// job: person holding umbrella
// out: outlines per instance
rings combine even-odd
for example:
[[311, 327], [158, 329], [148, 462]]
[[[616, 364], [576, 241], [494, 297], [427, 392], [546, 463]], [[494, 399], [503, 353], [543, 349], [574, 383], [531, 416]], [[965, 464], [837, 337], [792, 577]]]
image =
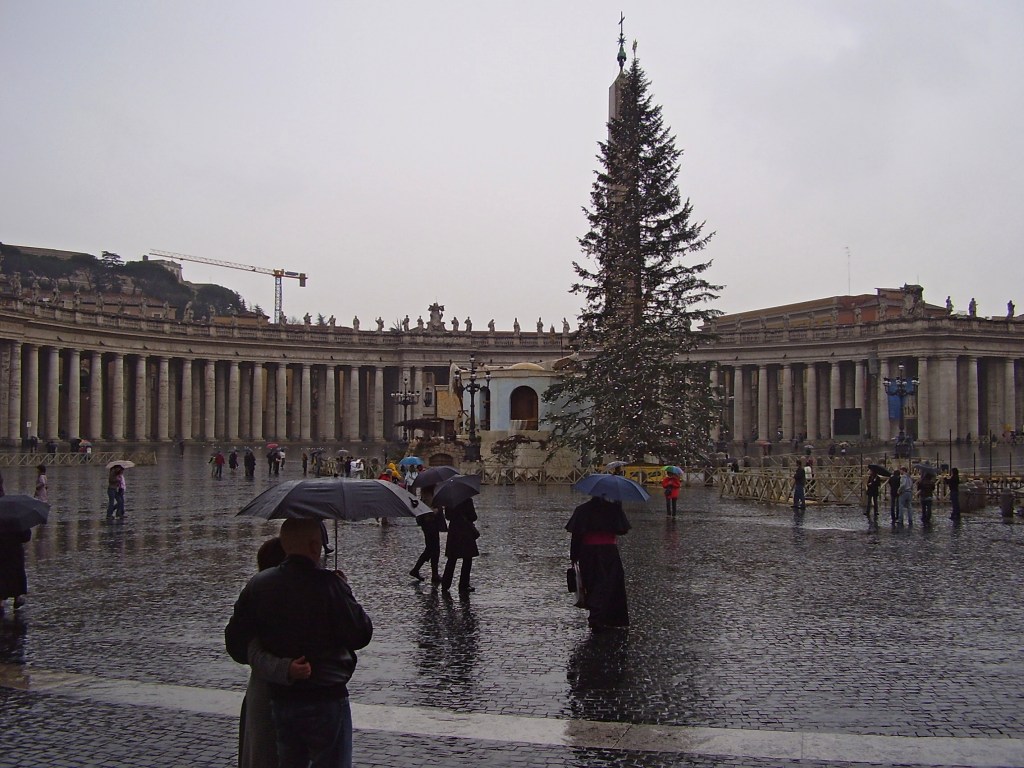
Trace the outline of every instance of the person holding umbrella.
[[[448, 532], [445, 549], [446, 563], [441, 581], [442, 591], [449, 592], [453, 581], [456, 562], [461, 559], [462, 564], [458, 586], [459, 595], [465, 596], [476, 589], [470, 585], [470, 580], [473, 558], [479, 555], [477, 540], [481, 534], [474, 524], [478, 518], [472, 499], [468, 497], [456, 505], [445, 508], [445, 516], [448, 521]], [[440, 503], [435, 495], [435, 505]]]
[[676, 467], [666, 467], [664, 476], [661, 482], [663, 488], [666, 504], [666, 515], [676, 516], [677, 512], [677, 502], [681, 487], [681, 480], [676, 470]]
[[[624, 571], [615, 537], [627, 534], [631, 526], [624, 512], [621, 501], [611, 497], [617, 493], [613, 488], [605, 487], [603, 495], [595, 495], [588, 501], [576, 507], [565, 528], [571, 533], [570, 558], [578, 567], [589, 613], [588, 623], [593, 632], [612, 627], [624, 627], [629, 625], [629, 620]], [[631, 482], [624, 478], [620, 479], [624, 482]]]
[[863, 515], [870, 517], [873, 505], [875, 521], [877, 521], [879, 506], [878, 502], [880, 489], [882, 481], [879, 473], [873, 465], [869, 465], [869, 472], [866, 483], [866, 507]]
[[125, 514], [125, 500], [126, 483], [124, 477], [124, 465], [114, 463], [109, 469], [107, 490], [108, 500], [106, 515], [107, 519], [112, 519], [116, 513], [117, 518], [123, 518]]
[[49, 505], [35, 498], [18, 494], [5, 496], [0, 488], [0, 554], [0, 617], [4, 614], [6, 601], [9, 597], [14, 599], [13, 603], [15, 611], [23, 605], [27, 591], [27, 581], [24, 545], [31, 540], [31, 527], [47, 521]]
[[443, 513], [432, 505], [433, 487], [422, 487], [420, 499], [422, 504], [432, 508], [430, 512], [417, 516], [416, 521], [422, 531], [424, 539], [424, 549], [409, 574], [418, 581], [423, 581], [424, 577], [420, 573], [420, 568], [429, 561], [431, 568], [431, 583], [435, 585], [440, 584], [442, 580], [439, 571], [440, 545], [440, 533], [448, 530]]
[[36, 467], [37, 473], [34, 498], [48, 504], [48, 489], [46, 473], [46, 466], [41, 464]]

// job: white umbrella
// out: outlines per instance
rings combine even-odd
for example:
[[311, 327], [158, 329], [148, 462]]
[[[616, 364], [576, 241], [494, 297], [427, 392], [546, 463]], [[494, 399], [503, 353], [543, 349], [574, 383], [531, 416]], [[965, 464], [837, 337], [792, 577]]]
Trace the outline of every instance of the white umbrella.
[[117, 466], [123, 467], [121, 468], [125, 469], [137, 466], [135, 463], [129, 460], [114, 460], [107, 463], [105, 467], [109, 470]]

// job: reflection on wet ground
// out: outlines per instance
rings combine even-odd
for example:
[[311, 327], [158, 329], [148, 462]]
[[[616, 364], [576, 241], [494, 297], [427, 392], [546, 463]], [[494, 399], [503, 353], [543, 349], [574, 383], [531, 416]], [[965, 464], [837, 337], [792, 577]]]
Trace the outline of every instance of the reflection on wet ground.
[[[832, 508], [795, 515], [788, 509], [724, 501], [706, 489], [684, 490], [677, 520], [666, 519], [655, 498], [646, 509], [629, 510], [634, 530], [620, 542], [627, 573], [632, 625], [628, 631], [592, 636], [564, 588], [568, 538], [562, 526], [579, 497], [562, 487], [486, 486], [478, 502], [482, 535], [471, 600], [450, 599], [406, 576], [423, 543], [412, 520], [386, 527], [365, 523], [339, 525], [339, 562], [377, 626], [374, 641], [362, 655], [352, 686], [353, 701], [368, 707], [431, 708], [452, 712], [720, 729], [915, 737], [1024, 738], [1020, 694], [1024, 611], [1020, 604], [1022, 527], [1003, 524], [994, 508], [954, 525], [940, 508], [932, 525], [905, 530], [871, 526], [856, 508]], [[255, 568], [255, 550], [277, 525], [235, 517], [234, 512], [271, 482], [259, 464], [255, 481], [226, 470], [223, 480], [212, 479], [201, 451], [181, 459], [167, 450], [156, 466], [129, 469], [126, 521], [105, 521], [105, 472], [102, 467], [53, 467], [49, 476], [54, 513], [29, 544], [29, 602], [23, 613], [0, 624], [0, 662], [103, 678], [239, 692], [247, 673], [224, 654], [222, 633], [236, 595]], [[4, 472], [8, 493], [32, 488], [33, 472], [12, 467]], [[281, 480], [300, 476], [297, 462], [287, 466]]]

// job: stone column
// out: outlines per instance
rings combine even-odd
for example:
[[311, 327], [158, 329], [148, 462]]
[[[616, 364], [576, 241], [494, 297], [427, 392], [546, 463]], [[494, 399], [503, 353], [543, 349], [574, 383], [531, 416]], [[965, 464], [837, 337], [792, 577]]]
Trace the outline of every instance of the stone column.
[[1004, 387], [1002, 425], [1004, 430], [1016, 430], [1019, 425], [1016, 422], [1016, 399], [1015, 376], [1015, 360], [1011, 357], [1004, 360]]
[[140, 441], [147, 439], [147, 412], [148, 408], [146, 366], [148, 359], [140, 354], [136, 359], [135, 370], [134, 439]]
[[819, 409], [817, 379], [817, 373], [815, 363], [808, 363], [806, 372], [805, 419], [807, 426], [807, 439], [810, 441], [817, 439], [818, 431], [818, 421]]
[[41, 415], [45, 433], [39, 433], [40, 439], [57, 439], [59, 430], [58, 422], [59, 408], [59, 389], [60, 379], [59, 372], [60, 366], [59, 349], [50, 346], [47, 350], [47, 367], [45, 383], [46, 389], [46, 404], [45, 413]]
[[228, 431], [228, 384], [227, 380], [228, 374], [228, 366], [216, 366], [214, 383], [215, 389], [215, 396], [214, 411], [215, 415], [214, 426], [214, 434], [219, 438], [226, 438]]
[[769, 396], [768, 365], [761, 365], [758, 369], [758, 417], [757, 422], [758, 438], [764, 440], [770, 439], [769, 430]]
[[66, 368], [67, 404], [67, 435], [70, 440], [81, 436], [81, 364], [80, 351], [76, 348], [69, 348], [67, 352]]
[[20, 446], [20, 438], [22, 434], [22, 362], [21, 358], [23, 345], [19, 342], [15, 341], [10, 344], [11, 349], [10, 356], [10, 367], [8, 377], [8, 434], [10, 439], [15, 446]]
[[193, 417], [193, 363], [191, 359], [183, 358], [181, 362], [181, 393], [180, 426], [179, 435], [181, 440], [191, 440], [193, 433], [192, 429]]
[[425, 392], [425, 386], [422, 366], [418, 366], [413, 369], [413, 390], [420, 393], [418, 401], [412, 406], [411, 413], [411, 418], [419, 419], [423, 417], [423, 403]]
[[239, 399], [237, 404], [239, 427], [239, 437], [248, 438], [252, 435], [251, 424], [252, 402], [252, 386], [251, 365], [246, 363], [240, 370]]
[[978, 442], [980, 438], [979, 417], [978, 358], [970, 355], [967, 359], [967, 379], [966, 392], [967, 430], [973, 442]]
[[360, 371], [359, 366], [354, 364], [349, 367], [347, 372], [348, 382], [348, 391], [344, 401], [344, 415], [343, 436], [350, 441], [355, 441], [360, 438], [359, 425], [360, 383], [359, 379]]
[[311, 410], [312, 406], [311, 389], [311, 369], [308, 363], [301, 364], [301, 409], [299, 427], [301, 440], [306, 441], [310, 440], [311, 436]]
[[927, 357], [921, 357], [918, 361], [917, 411], [918, 417], [918, 426], [916, 439], [921, 442], [932, 440], [931, 417], [931, 384]]
[[793, 406], [794, 400], [792, 365], [788, 363], [782, 366], [782, 421], [783, 439], [790, 441], [794, 438], [795, 434]]
[[337, 434], [337, 411], [336, 402], [337, 386], [335, 365], [331, 363], [325, 367], [324, 386], [324, 395], [321, 400], [322, 404], [321, 417], [322, 426], [320, 432], [321, 438], [330, 441], [336, 440]]
[[253, 366], [251, 432], [251, 437], [254, 442], [262, 442], [264, 429], [263, 408], [264, 373], [262, 363], [256, 362]]
[[860, 436], [870, 429], [867, 419], [868, 415], [866, 403], [867, 360], [855, 361], [854, 408], [860, 410], [861, 418], [859, 424]]
[[284, 441], [288, 439], [287, 428], [287, 364], [279, 361], [276, 366], [275, 395], [275, 432], [273, 436], [277, 441]]
[[120, 353], [113, 353], [110, 363], [111, 368], [110, 385], [111, 421], [111, 437], [114, 442], [125, 441], [125, 420], [124, 401], [125, 397], [124, 380], [124, 356]]
[[102, 352], [94, 351], [90, 353], [89, 394], [89, 434], [84, 436], [95, 442], [103, 436], [103, 388], [102, 384], [103, 362]]
[[876, 414], [877, 418], [876, 439], [885, 442], [889, 441], [892, 435], [888, 410], [888, 397], [885, 391], [883, 379], [891, 376], [891, 361], [883, 358], [879, 360], [879, 380], [876, 392], [877, 404]]
[[835, 438], [835, 410], [842, 407], [841, 382], [841, 374], [840, 363], [837, 361], [833, 361], [830, 366], [830, 381], [828, 410], [826, 415], [827, 419], [827, 427], [826, 432], [830, 438]]
[[204, 414], [203, 437], [207, 440], [214, 440], [216, 436], [216, 362], [209, 359], [205, 361], [203, 394], [204, 402]]
[[25, 374], [24, 382], [25, 390], [24, 396], [25, 403], [23, 415], [24, 437], [40, 436], [39, 411], [39, 349], [36, 345], [24, 344], [25, 358], [24, 362]]
[[742, 366], [734, 366], [733, 421], [733, 441], [741, 444], [747, 437], [747, 430], [745, 416], [745, 405], [747, 394]]
[[161, 355], [158, 359], [158, 370], [156, 416], [156, 439], [161, 442], [167, 442], [170, 438], [169, 432], [170, 414], [170, 362], [168, 357]]
[[385, 370], [383, 366], [375, 367], [373, 396], [374, 398], [372, 414], [373, 418], [371, 428], [371, 439], [376, 440], [380, 440], [384, 438], [384, 374]]
[[227, 438], [229, 442], [237, 442], [239, 438], [240, 385], [240, 373], [238, 361], [232, 360], [229, 365], [228, 376], [228, 385], [226, 409], [227, 413]]

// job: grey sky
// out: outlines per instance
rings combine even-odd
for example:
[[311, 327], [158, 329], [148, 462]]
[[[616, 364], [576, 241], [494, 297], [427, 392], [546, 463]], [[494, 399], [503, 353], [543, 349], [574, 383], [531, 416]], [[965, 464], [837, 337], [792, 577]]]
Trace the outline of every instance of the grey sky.
[[[732, 312], [919, 281], [934, 304], [951, 294], [958, 310], [976, 296], [982, 315], [1004, 315], [1010, 297], [1024, 310], [1020, 260], [1024, 231], [1024, 3], [883, 1], [723, 2], [269, 2], [262, 1], [66, 2], [0, 0], [0, 241], [139, 258], [153, 248], [309, 273], [308, 287], [285, 282], [286, 314], [336, 314], [340, 323], [418, 316], [436, 299], [455, 317], [509, 329], [515, 316], [526, 329], [574, 318], [580, 300], [568, 293], [596, 160], [615, 63], [619, 10], [683, 155], [680, 189], [716, 236], [703, 256], [714, 261], [709, 278], [726, 286], [717, 308]], [[226, 284], [266, 309], [273, 307], [272, 278], [188, 263], [185, 278]]]

